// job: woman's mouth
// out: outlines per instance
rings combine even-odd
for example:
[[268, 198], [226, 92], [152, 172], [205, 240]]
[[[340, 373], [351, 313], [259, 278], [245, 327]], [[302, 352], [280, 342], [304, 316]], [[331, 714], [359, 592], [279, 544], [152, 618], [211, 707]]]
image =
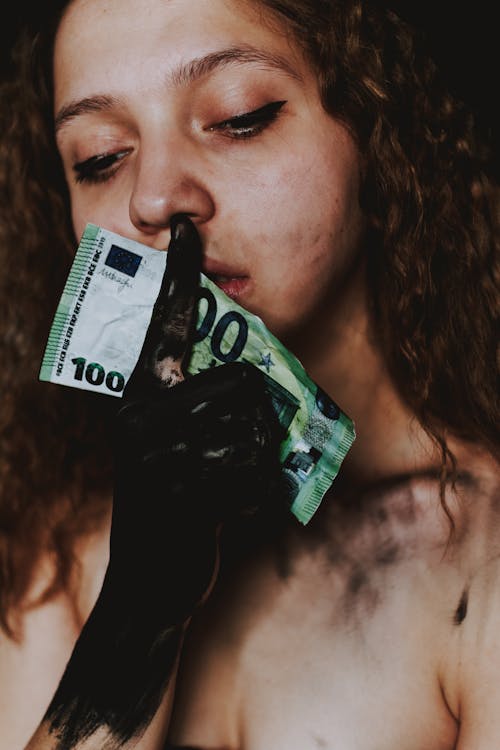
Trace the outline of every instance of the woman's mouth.
[[210, 280], [230, 298], [236, 300], [241, 297], [248, 288], [250, 283], [250, 277], [230, 268], [224, 268], [218, 263], [207, 261], [205, 265], [204, 271]]
[[220, 275], [211, 276], [211, 279], [227, 296], [234, 300], [240, 297], [243, 293], [248, 285], [249, 279], [243, 276], [231, 277]]

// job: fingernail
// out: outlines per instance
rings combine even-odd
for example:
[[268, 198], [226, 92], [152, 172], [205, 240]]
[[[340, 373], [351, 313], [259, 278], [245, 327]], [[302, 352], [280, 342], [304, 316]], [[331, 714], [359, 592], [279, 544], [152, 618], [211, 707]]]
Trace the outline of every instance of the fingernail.
[[198, 233], [191, 219], [186, 214], [176, 214], [170, 219], [171, 239], [177, 241], [182, 238], [186, 238], [190, 232], [195, 235]]
[[170, 219], [171, 239], [168, 251], [173, 250], [172, 259], [179, 251], [183, 255], [188, 255], [191, 261], [198, 265], [201, 264], [202, 252], [203, 254], [201, 238], [193, 221], [186, 214], [177, 214]]

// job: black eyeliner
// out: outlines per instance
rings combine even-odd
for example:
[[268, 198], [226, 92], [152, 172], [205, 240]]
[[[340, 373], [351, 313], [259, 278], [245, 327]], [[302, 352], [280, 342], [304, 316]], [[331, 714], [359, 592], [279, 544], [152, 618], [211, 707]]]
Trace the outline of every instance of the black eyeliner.
[[270, 123], [275, 119], [282, 108], [287, 102], [286, 99], [269, 103], [258, 109], [253, 111], [239, 114], [224, 120], [211, 127], [210, 130], [215, 130], [236, 129], [239, 127], [250, 127], [254, 125]]
[[128, 152], [124, 151], [119, 151], [108, 154], [98, 155], [92, 157], [84, 161], [73, 164], [73, 170], [76, 174], [76, 182], [92, 181], [97, 182], [101, 179], [105, 179], [109, 174], [108, 170], [116, 164]]
[[259, 121], [264, 118], [277, 114], [286, 102], [286, 100], [269, 103], [258, 109], [251, 112], [239, 114], [223, 122], [244, 122], [246, 123], [254, 120]]

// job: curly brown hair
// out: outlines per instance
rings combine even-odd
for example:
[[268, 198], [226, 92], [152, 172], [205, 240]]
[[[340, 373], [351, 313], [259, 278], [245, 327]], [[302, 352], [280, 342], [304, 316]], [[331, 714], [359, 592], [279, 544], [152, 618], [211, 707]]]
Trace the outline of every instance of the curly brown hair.
[[[446, 443], [450, 435], [482, 446], [498, 458], [499, 421], [497, 338], [499, 310], [498, 281], [498, 187], [490, 171], [491, 147], [465, 105], [449, 92], [419, 33], [382, 3], [353, 0], [257, 0], [260, 5], [296, 38], [315, 69], [325, 110], [345, 123], [356, 139], [366, 165], [361, 194], [362, 205], [371, 222], [373, 237], [369, 266], [374, 321], [384, 356], [398, 391], [442, 451], [443, 478], [453, 471], [453, 457]], [[8, 629], [7, 614], [25, 593], [39, 549], [54, 549], [58, 561], [57, 574], [49, 593], [64, 585], [71, 560], [72, 544], [77, 533], [91, 524], [102, 509], [102, 502], [88, 502], [93, 493], [111, 486], [111, 461], [106, 438], [112, 407], [100, 397], [37, 383], [38, 370], [47, 333], [72, 257], [75, 241], [70, 224], [67, 192], [52, 134], [50, 63], [53, 34], [63, 2], [56, 2], [51, 22], [23, 38], [18, 48], [18, 75], [2, 89], [2, 136], [0, 148], [1, 248], [3, 255], [1, 291], [3, 406], [0, 417], [2, 499], [0, 506], [0, 623]]]
[[11, 636], [16, 635], [9, 615], [23, 601], [41, 555], [48, 553], [56, 562], [53, 580], [38, 601], [45, 600], [65, 586], [72, 566], [74, 541], [78, 535], [90, 531], [109, 509], [112, 471], [110, 420], [114, 405], [87, 392], [79, 392], [38, 381], [41, 359], [54, 313], [72, 261], [75, 243], [69, 220], [69, 206], [62, 172], [55, 149], [50, 111], [50, 90], [44, 84], [42, 58], [34, 65], [36, 47], [32, 34], [25, 30], [15, 49], [16, 75], [2, 84], [0, 114], [0, 251], [3, 270], [0, 276], [1, 382], [2, 404], [0, 416], [0, 626]]

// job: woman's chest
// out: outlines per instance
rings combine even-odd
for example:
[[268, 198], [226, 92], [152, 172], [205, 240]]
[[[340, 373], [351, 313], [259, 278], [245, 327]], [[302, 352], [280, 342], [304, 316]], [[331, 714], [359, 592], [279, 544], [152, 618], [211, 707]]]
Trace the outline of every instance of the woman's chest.
[[170, 740], [180, 745], [231, 750], [314, 750], [321, 747], [342, 750], [451, 750], [456, 743], [457, 727], [443, 697], [439, 679], [440, 652], [445, 649], [455, 598], [454, 587], [445, 596], [441, 590], [448, 575], [444, 571], [438, 583], [433, 577], [434, 555], [404, 552], [394, 535], [378, 542], [378, 563], [369, 554], [355, 554], [356, 547], [304, 549], [293, 559], [287, 575], [280, 574], [269, 558], [238, 572], [230, 586], [219, 591], [189, 632], [182, 658]]

